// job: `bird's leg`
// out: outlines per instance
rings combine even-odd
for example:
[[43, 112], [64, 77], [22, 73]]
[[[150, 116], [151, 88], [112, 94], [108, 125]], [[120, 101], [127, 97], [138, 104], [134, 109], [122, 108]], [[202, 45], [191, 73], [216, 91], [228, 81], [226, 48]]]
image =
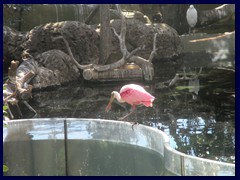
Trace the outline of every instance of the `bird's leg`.
[[189, 27], [189, 36], [191, 33], [191, 27]]
[[194, 26], [192, 29], [192, 34], [195, 34], [196, 30]]
[[135, 130], [133, 129], [134, 125], [136, 125], [140, 124], [136, 121], [135, 120], [132, 124], [132, 130]]
[[[123, 120], [135, 112], [136, 108], [136, 107], [134, 104], [132, 107], [132, 111], [126, 115], [120, 118], [119, 119], [119, 120]], [[132, 130], [135, 130], [133, 129], [134, 125], [137, 125], [138, 123], [136, 119], [134, 122], [131, 122], [132, 126]]]
[[132, 111], [131, 111], [126, 115], [122, 117], [121, 117], [117, 120], [123, 120], [129, 116], [134, 112], [135, 112], [136, 106], [134, 104], [132, 107]]
[[135, 112], [135, 110], [131, 110], [133, 111], [129, 111], [131, 112], [129, 113], [128, 114], [124, 116], [119, 118], [118, 120], [123, 120], [129, 116], [134, 112]]

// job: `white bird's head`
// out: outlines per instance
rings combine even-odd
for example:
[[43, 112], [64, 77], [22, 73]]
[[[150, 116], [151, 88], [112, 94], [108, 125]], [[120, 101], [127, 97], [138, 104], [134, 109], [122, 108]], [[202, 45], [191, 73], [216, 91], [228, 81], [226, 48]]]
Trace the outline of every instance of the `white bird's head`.
[[192, 5], [190, 5], [190, 8], [194, 8], [194, 6]]
[[114, 91], [111, 93], [111, 97], [109, 102], [105, 110], [107, 112], [111, 109], [111, 105], [114, 99], [117, 98], [118, 92]]

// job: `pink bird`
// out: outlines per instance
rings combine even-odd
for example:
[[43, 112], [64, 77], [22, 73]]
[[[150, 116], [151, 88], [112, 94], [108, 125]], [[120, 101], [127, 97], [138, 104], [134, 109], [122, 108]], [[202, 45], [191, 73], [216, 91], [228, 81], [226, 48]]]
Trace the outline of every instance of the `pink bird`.
[[116, 92], [118, 91], [114, 91], [111, 93], [111, 97], [109, 102], [105, 110], [107, 112], [111, 109], [111, 105], [114, 99], [116, 98], [118, 102], [122, 103], [126, 103], [125, 102], [131, 105], [133, 110], [128, 114], [120, 119], [122, 120], [126, 118], [128, 116], [133, 113], [136, 108], [137, 105], [141, 105], [141, 104], [147, 107], [152, 107], [153, 104], [152, 104], [155, 98], [154, 96], [153, 96], [149, 93], [142, 87], [138, 85], [134, 84], [129, 84], [124, 86], [123, 86], [120, 91], [120, 93]]

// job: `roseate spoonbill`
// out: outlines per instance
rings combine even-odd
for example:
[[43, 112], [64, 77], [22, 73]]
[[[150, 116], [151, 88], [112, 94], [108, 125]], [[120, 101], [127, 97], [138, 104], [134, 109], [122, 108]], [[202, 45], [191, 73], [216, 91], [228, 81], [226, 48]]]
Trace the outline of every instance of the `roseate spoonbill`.
[[197, 13], [197, 12], [193, 5], [190, 5], [187, 11], [186, 15], [187, 21], [190, 27], [189, 28], [189, 33], [191, 32], [191, 28], [194, 28], [195, 24], [196, 26], [198, 16]]
[[132, 111], [126, 115], [118, 119], [122, 120], [129, 116], [129, 115], [133, 113], [136, 108], [137, 105], [143, 105], [147, 107], [152, 107], [153, 104], [152, 104], [155, 98], [154, 96], [153, 96], [149, 93], [142, 87], [138, 85], [134, 84], [127, 84], [129, 85], [124, 85], [121, 89], [119, 94], [116, 90], [111, 93], [111, 97], [109, 102], [105, 110], [107, 112], [111, 109], [111, 105], [114, 99], [116, 98], [118, 102], [122, 103], [126, 103], [125, 102], [131, 105], [132, 107]]

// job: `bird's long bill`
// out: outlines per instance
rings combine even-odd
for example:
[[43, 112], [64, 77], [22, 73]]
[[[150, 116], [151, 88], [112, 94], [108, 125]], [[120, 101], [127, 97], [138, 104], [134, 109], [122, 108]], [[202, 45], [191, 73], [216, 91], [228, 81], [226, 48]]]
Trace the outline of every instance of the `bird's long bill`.
[[109, 102], [106, 108], [105, 109], [106, 113], [107, 112], [111, 109], [111, 105], [114, 99], [114, 95], [112, 94]]

